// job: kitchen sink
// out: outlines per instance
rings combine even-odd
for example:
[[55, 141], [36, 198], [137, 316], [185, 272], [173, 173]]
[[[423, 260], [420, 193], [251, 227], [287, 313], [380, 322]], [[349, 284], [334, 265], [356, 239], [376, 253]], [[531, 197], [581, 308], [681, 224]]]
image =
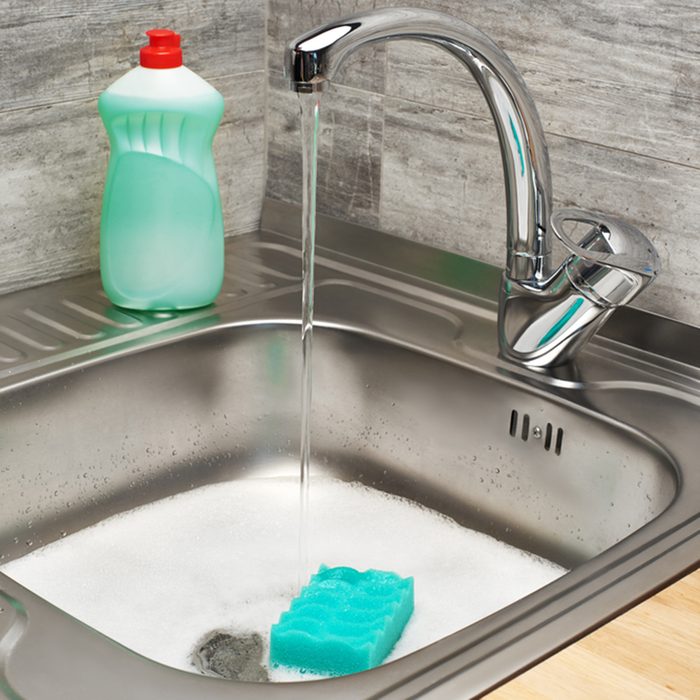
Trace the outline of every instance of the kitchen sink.
[[[154, 662], [123, 648], [0, 573], [0, 688], [8, 698], [197, 698], [353, 698], [462, 697], [482, 694], [608, 620], [697, 566], [700, 552], [700, 330], [630, 308], [619, 311], [573, 365], [545, 371], [528, 370], [499, 358], [496, 322], [499, 271], [491, 266], [331, 219], [319, 219], [312, 431], [312, 473], [365, 484], [434, 509], [460, 523], [557, 563], [570, 572], [529, 596], [419, 651], [368, 672], [330, 680], [271, 684], [242, 683], [189, 674]], [[129, 312], [112, 307], [100, 290], [97, 275], [88, 275], [0, 298], [0, 565], [114, 514], [201, 486], [243, 478], [294, 475], [298, 472], [300, 371], [298, 210], [288, 205], [267, 201], [261, 231], [228, 240], [225, 288], [215, 306], [182, 314]]]

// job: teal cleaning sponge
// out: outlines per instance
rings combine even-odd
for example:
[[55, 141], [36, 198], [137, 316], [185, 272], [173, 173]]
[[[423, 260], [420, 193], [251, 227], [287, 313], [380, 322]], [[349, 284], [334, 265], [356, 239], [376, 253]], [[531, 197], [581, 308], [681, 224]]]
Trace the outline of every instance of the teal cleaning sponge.
[[397, 642], [414, 609], [414, 592], [413, 577], [403, 578], [395, 573], [371, 569], [363, 572], [347, 567], [329, 568], [321, 565], [318, 573], [312, 576], [310, 582], [292, 602], [288, 611], [283, 612], [278, 622], [271, 628], [270, 664], [292, 667], [308, 672], [329, 675], [343, 675], [373, 668], [382, 662]]

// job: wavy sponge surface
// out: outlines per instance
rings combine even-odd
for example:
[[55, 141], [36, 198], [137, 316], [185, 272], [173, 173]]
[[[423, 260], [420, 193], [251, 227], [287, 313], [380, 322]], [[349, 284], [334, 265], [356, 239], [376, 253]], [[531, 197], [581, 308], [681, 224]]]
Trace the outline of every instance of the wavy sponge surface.
[[330, 568], [322, 566], [301, 591], [271, 630], [270, 655], [271, 664], [293, 667], [308, 672], [329, 675], [343, 675], [373, 668], [382, 662], [397, 642], [414, 609], [414, 592], [413, 577], [403, 578], [395, 573], [371, 569], [363, 572], [347, 567]]

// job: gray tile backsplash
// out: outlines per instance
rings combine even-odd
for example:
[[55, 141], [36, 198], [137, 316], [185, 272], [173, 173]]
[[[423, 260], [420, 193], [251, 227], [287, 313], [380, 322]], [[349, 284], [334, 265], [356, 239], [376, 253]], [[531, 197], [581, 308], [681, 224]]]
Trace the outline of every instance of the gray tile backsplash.
[[264, 106], [265, 100], [265, 6], [256, 0], [168, 0], [95, 0], [91, 2], [42, 0], [0, 0], [0, 293], [96, 269], [102, 192], [108, 155], [107, 138], [97, 112], [97, 95], [138, 62], [138, 50], [145, 42], [144, 30], [157, 26], [171, 27], [182, 34], [185, 64], [210, 81], [225, 96], [226, 110], [214, 144], [227, 233], [237, 233], [255, 229], [259, 221], [265, 174]]
[[[641, 228], [655, 243], [663, 261], [663, 273], [635, 304], [700, 326], [700, 97], [700, 25], [696, 0], [641, 0], [635, 3], [610, 3], [605, 0], [569, 0], [534, 3], [530, 0], [427, 0], [333, 3], [322, 0], [270, 0], [270, 14], [281, 19], [268, 23], [269, 116], [285, 105], [284, 138], [279, 138], [279, 119], [270, 116], [268, 139], [271, 144], [267, 185], [268, 195], [298, 203], [300, 187], [287, 181], [299, 171], [299, 138], [288, 93], [279, 78], [284, 44], [296, 33], [355, 9], [394, 4], [421, 6], [446, 12], [480, 27], [505, 49], [525, 78], [537, 104], [547, 136], [552, 167], [555, 204], [600, 209], [624, 218]], [[378, 105], [363, 130], [355, 121], [352, 133], [326, 137], [321, 146], [319, 209], [329, 214], [367, 224], [376, 218], [380, 229], [502, 266], [505, 253], [503, 181], [495, 131], [483, 98], [471, 77], [452, 57], [436, 48], [412, 42], [394, 42], [381, 53], [350, 58], [335, 87], [324, 95], [321, 110], [326, 126], [344, 108], [358, 113], [374, 97]], [[380, 183], [369, 170], [366, 180], [333, 177], [331, 173], [352, 173], [356, 158], [379, 140]], [[358, 60], [373, 61], [367, 84], [358, 82]], [[357, 210], [349, 204], [358, 197], [370, 206]], [[341, 137], [343, 148], [333, 147]]]
[[[170, 26], [182, 34], [186, 65], [212, 82], [226, 98], [226, 114], [214, 142], [227, 233], [245, 232], [257, 227], [263, 194], [286, 201], [301, 201], [301, 156], [297, 100], [281, 79], [283, 47], [296, 34], [341, 14], [394, 4], [411, 4], [448, 12], [485, 30], [507, 51], [530, 85], [548, 137], [556, 204], [603, 209], [638, 225], [658, 245], [664, 272], [636, 304], [700, 326], [700, 137], [700, 27], [696, 0], [640, 0], [634, 3], [610, 3], [603, 0], [532, 1], [528, 0], [350, 0], [341, 3], [319, 0], [168, 0], [23, 1], [0, 0], [0, 293], [96, 269], [101, 199], [108, 152], [107, 140], [95, 106], [98, 93], [135, 64], [147, 27]], [[318, 199], [319, 211], [500, 265], [504, 257], [504, 201], [500, 157], [491, 117], [471, 77], [446, 52], [412, 42], [398, 42], [364, 49], [351, 58], [322, 103]]]
[[[324, 105], [318, 143], [317, 199], [319, 203], [319, 211], [375, 228], [379, 227], [379, 198], [384, 98], [380, 95], [340, 85], [330, 102]], [[275, 106], [268, 111], [268, 197], [285, 201], [300, 202], [302, 189], [302, 158], [299, 128], [299, 104], [297, 96], [287, 89], [281, 75], [271, 72], [270, 84], [275, 96]]]

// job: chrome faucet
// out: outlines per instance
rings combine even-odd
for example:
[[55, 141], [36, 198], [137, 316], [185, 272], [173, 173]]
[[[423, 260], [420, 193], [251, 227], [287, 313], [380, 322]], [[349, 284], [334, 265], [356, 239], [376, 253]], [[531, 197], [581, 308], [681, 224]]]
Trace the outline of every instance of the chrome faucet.
[[[305, 93], [323, 91], [348, 56], [370, 42], [411, 39], [438, 45], [454, 56], [467, 67], [483, 91], [496, 125], [504, 169], [507, 218], [507, 254], [499, 301], [499, 344], [503, 356], [529, 367], [548, 367], [568, 362], [618, 306], [628, 303], [659, 271], [658, 255], [649, 240], [633, 226], [604, 214], [573, 209], [562, 210], [551, 217], [551, 177], [547, 148], [539, 116], [524, 81], [506, 54], [487, 36], [473, 26], [442, 13], [410, 8], [391, 8], [352, 15], [307, 32], [289, 43], [284, 64], [293, 91]], [[551, 269], [551, 229], [571, 253], [557, 269]], [[566, 223], [587, 224], [588, 230], [578, 244], [571, 239]]]

